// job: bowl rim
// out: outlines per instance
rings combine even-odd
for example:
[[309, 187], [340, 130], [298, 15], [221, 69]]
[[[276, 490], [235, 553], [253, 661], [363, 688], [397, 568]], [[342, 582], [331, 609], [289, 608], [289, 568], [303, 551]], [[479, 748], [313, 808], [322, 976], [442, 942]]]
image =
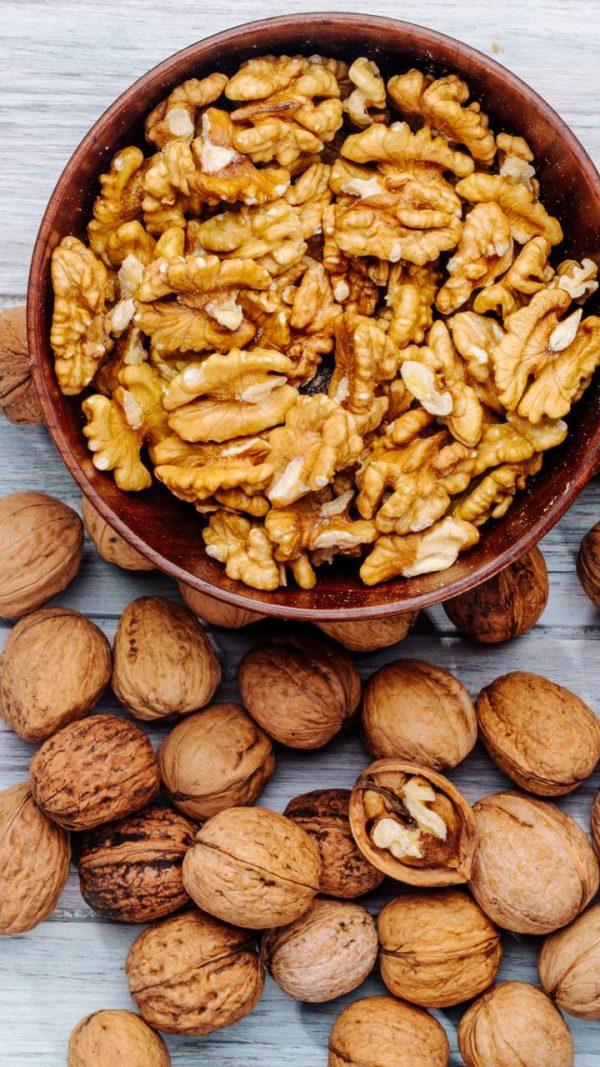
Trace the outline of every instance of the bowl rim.
[[181, 63], [194, 58], [208, 45], [212, 47], [225, 46], [234, 39], [239, 45], [256, 32], [289, 26], [297, 29], [299, 24], [311, 20], [311, 35], [324, 23], [340, 20], [348, 25], [387, 29], [419, 35], [429, 42], [451, 48], [489, 71], [528, 98], [572, 153], [600, 201], [600, 174], [589, 154], [566, 123], [550, 104], [517, 75], [495, 59], [456, 38], [420, 24], [385, 16], [339, 11], [309, 11], [240, 23], [205, 37], [173, 53], [141, 75], [106, 108], [83, 137], [64, 166], [44, 210], [33, 249], [27, 289], [27, 327], [33, 379], [46, 421], [46, 426], [61, 458], [79, 487], [110, 526], [161, 571], [196, 590], [239, 608], [274, 617], [308, 621], [342, 620], [353, 621], [388, 617], [439, 604], [479, 585], [499, 572], [537, 543], [562, 517], [595, 472], [600, 462], [600, 424], [590, 440], [582, 463], [560, 493], [519, 538], [477, 568], [476, 575], [466, 573], [444, 586], [400, 600], [393, 599], [379, 604], [337, 608], [299, 607], [254, 597], [255, 590], [237, 583], [245, 591], [239, 593], [213, 584], [193, 574], [151, 546], [126, 523], [94, 486], [71, 451], [63, 428], [56, 416], [43, 369], [44, 355], [37, 346], [38, 331], [45, 332], [43, 324], [44, 301], [39, 298], [38, 279], [42, 272], [44, 254], [56, 212], [72, 176], [78, 169], [90, 145], [101, 138], [114, 116], [134, 99], [141, 85], [156, 84]]

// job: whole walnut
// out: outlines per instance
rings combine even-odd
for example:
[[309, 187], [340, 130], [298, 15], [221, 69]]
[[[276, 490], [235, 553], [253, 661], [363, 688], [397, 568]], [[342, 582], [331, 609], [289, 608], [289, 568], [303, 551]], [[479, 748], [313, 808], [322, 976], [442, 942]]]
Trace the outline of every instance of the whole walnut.
[[275, 762], [271, 740], [239, 705], [233, 703], [214, 704], [201, 712], [184, 718], [164, 739], [157, 754], [162, 781], [174, 804], [193, 819], [203, 821], [228, 807], [252, 804], [261, 794], [274, 770]]
[[480, 997], [464, 1014], [458, 1027], [458, 1045], [466, 1067], [572, 1067], [574, 1060], [573, 1042], [569, 1028], [557, 1009], [541, 991], [528, 983], [512, 981], [497, 985]]
[[315, 749], [323, 746], [339, 733], [356, 711], [360, 700], [361, 687], [358, 672], [345, 652], [317, 638], [285, 634], [257, 645], [245, 655], [238, 667], [238, 684], [243, 702], [252, 716], [274, 739], [292, 748]]
[[195, 711], [209, 702], [221, 680], [220, 664], [200, 624], [187, 608], [161, 597], [141, 597], [128, 605], [123, 613], [115, 636], [112, 686], [116, 696], [135, 717], [148, 721]]
[[169, 918], [145, 930], [133, 943], [126, 959], [125, 969], [131, 994], [144, 1020], [154, 1028], [167, 1033], [205, 1036], [242, 1019], [256, 1006], [263, 992], [264, 973], [256, 944], [249, 931], [226, 925], [196, 909]]
[[331, 638], [337, 641], [349, 650], [359, 652], [367, 652], [394, 645], [404, 639], [418, 618], [419, 611], [413, 611], [393, 615], [386, 618], [376, 618], [346, 622], [322, 622], [316, 624], [321, 631]]
[[543, 796], [563, 795], [572, 791], [591, 775], [600, 758], [600, 725], [593, 711], [575, 694], [542, 676], [517, 670], [502, 676], [483, 689], [476, 702], [476, 707], [480, 736], [490, 755], [500, 768], [522, 788]]
[[425, 1011], [389, 996], [371, 996], [353, 1002], [342, 1011], [333, 1026], [329, 1040], [328, 1067], [447, 1067], [449, 1055], [448, 1039], [441, 1025]]
[[13, 618], [35, 610], [66, 587], [76, 575], [81, 561], [83, 549], [83, 525], [78, 515], [64, 503], [46, 494], [35, 492], [10, 493], [0, 499], [0, 617]]
[[371, 676], [365, 687], [362, 714], [362, 733], [368, 751], [375, 758], [400, 758], [439, 770], [455, 766], [467, 756], [474, 746], [477, 738], [477, 726], [474, 707], [468, 692], [459, 680], [443, 668], [415, 659], [401, 659], [388, 664]]
[[284, 992], [299, 1001], [311, 1003], [322, 1003], [346, 994], [360, 986], [373, 969], [377, 958], [378, 942], [374, 921], [364, 908], [354, 903], [322, 899], [316, 899], [305, 914], [291, 924], [268, 932], [263, 937], [261, 954], [272, 977]]
[[32, 613], [17, 623], [6, 642], [0, 662], [0, 715], [11, 729], [28, 742], [44, 740], [66, 724], [82, 717], [96, 704], [110, 680], [111, 668], [111, 654], [109, 642], [99, 628], [77, 611], [60, 607], [47, 607]]
[[32, 759], [30, 767], [33, 796], [43, 812], [60, 825], [73, 830], [86, 830], [129, 814], [142, 808], [153, 798], [160, 784], [157, 762], [149, 740], [138, 726], [124, 719], [111, 715], [96, 715], [67, 725], [46, 741]]
[[86, 531], [99, 553], [107, 562], [115, 564], [127, 570], [140, 571], [150, 571], [155, 569], [153, 564], [132, 546], [113, 529], [92, 504], [85, 495], [81, 502], [83, 520]]
[[475, 902], [465, 892], [449, 889], [435, 892], [413, 893], [392, 899], [381, 912], [378, 919], [381, 976], [389, 991], [396, 996], [424, 1007], [445, 1008], [461, 1003], [478, 995], [493, 982], [502, 959], [502, 946], [499, 932]]
[[16, 934], [30, 930], [52, 913], [68, 877], [71, 852], [69, 834], [56, 825], [42, 813], [34, 802], [29, 783], [11, 786], [0, 793], [0, 935]]
[[350, 828], [349, 813], [350, 790], [340, 789], [328, 789], [309, 792], [293, 798], [288, 804], [284, 813], [313, 837], [317, 844], [322, 862], [322, 869], [319, 892], [332, 897], [349, 899], [358, 897], [378, 887], [385, 876], [363, 856], [355, 842]]
[[447, 601], [443, 605], [445, 612], [454, 624], [465, 636], [482, 643], [499, 643], [521, 635], [535, 625], [545, 608], [548, 598], [549, 588], [547, 568], [542, 552], [535, 546], [517, 560], [489, 579], [473, 589]]
[[25, 425], [42, 423], [44, 419], [36, 389], [33, 383], [27, 338], [26, 307], [21, 306], [3, 310], [0, 314], [0, 408], [12, 423]]
[[190, 900], [182, 881], [182, 867], [184, 855], [195, 839], [196, 827], [192, 822], [166, 807], [150, 806], [142, 811], [86, 832], [79, 838], [78, 865], [81, 894], [88, 905], [105, 918], [126, 922], [151, 922], [180, 909]]
[[183, 868], [184, 886], [198, 906], [226, 922], [262, 929], [285, 925], [306, 913], [319, 888], [321, 864], [318, 848], [313, 839], [291, 820], [266, 808], [234, 807], [218, 813], [200, 829], [195, 844], [185, 856]]
[[547, 938], [544, 943], [539, 958], [539, 970], [541, 983], [545, 991], [560, 1008], [572, 1015], [590, 1020], [600, 1020], [600, 903], [584, 912], [570, 925]]
[[227, 628], [238, 629], [264, 618], [264, 615], [227, 603], [193, 588], [180, 581], [178, 585], [181, 596], [188, 607], [197, 615], [212, 625]]
[[594, 896], [599, 886], [598, 862], [585, 834], [575, 821], [553, 805], [515, 792], [508, 792], [485, 797], [474, 805], [477, 834], [477, 844], [469, 886], [476, 900], [488, 916], [500, 926], [518, 933], [547, 934], [571, 922]]
[[121, 1010], [104, 1010], [93, 1013], [80, 1021], [74, 1029], [69, 1040], [67, 1067], [170, 1067], [171, 1061], [167, 1048], [161, 1038], [135, 1013]]
[[595, 606], [600, 607], [600, 523], [596, 523], [587, 533], [581, 541], [576, 567], [578, 578], [585, 593]]

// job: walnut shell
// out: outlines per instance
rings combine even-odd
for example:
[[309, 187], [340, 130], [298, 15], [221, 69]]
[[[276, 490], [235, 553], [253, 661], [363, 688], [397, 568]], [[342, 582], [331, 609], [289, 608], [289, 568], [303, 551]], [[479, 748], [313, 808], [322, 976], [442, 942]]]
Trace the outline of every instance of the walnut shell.
[[547, 934], [571, 922], [594, 896], [599, 886], [598, 862], [585, 834], [576, 822], [553, 805], [515, 792], [505, 792], [483, 798], [474, 805], [478, 844], [469, 885], [474, 897], [489, 917], [500, 926], [518, 933]]
[[458, 1042], [461, 1055], [467, 1067], [556, 1067], [572, 1067], [574, 1060], [573, 1040], [567, 1024], [548, 998], [538, 989], [526, 983], [513, 981], [499, 984], [481, 996], [467, 1011], [461, 1019], [458, 1030]]
[[229, 807], [253, 804], [261, 794], [274, 770], [275, 762], [271, 740], [239, 705], [233, 703], [214, 704], [199, 713], [185, 718], [163, 740], [157, 754], [162, 781], [174, 804], [192, 818], [202, 821]]
[[141, 597], [128, 605], [123, 613], [115, 636], [112, 687], [117, 697], [133, 715], [142, 720], [149, 721], [177, 714], [186, 714], [199, 709], [209, 702], [221, 680], [220, 664], [200, 624], [187, 608], [161, 597]]
[[270, 736], [289, 747], [301, 749], [316, 749], [326, 744], [341, 731], [358, 707], [361, 689], [359, 673], [345, 652], [316, 638], [286, 634], [257, 645], [245, 655], [238, 667], [238, 684], [243, 702], [252, 716]]
[[547, 938], [543, 945], [539, 958], [539, 972], [543, 989], [561, 1009], [574, 1016], [590, 1020], [600, 1020], [600, 905], [596, 905], [583, 913], [570, 925]]
[[26, 307], [21, 306], [3, 310], [0, 314], [0, 408], [11, 422], [22, 425], [43, 423], [44, 419], [38, 396], [33, 382], [27, 337]]
[[477, 724], [473, 704], [466, 689], [459, 680], [446, 670], [416, 659], [401, 659], [388, 664], [371, 676], [366, 685], [363, 698], [362, 731], [367, 750], [375, 758], [400, 758], [438, 770], [455, 766], [469, 754], [477, 740]]
[[15, 934], [30, 930], [52, 913], [68, 877], [71, 852], [69, 834], [57, 826], [40, 811], [33, 799], [29, 782], [13, 786], [0, 792], [0, 935]]
[[543, 553], [535, 546], [517, 560], [489, 579], [473, 589], [447, 601], [443, 605], [445, 612], [457, 628], [470, 639], [484, 643], [499, 643], [521, 635], [535, 625], [545, 608], [548, 599], [549, 587], [547, 569]]
[[449, 1055], [448, 1039], [441, 1025], [425, 1011], [388, 996], [370, 996], [351, 1003], [339, 1015], [331, 1031], [329, 1043], [328, 1067], [447, 1067]]
[[377, 618], [346, 622], [324, 622], [316, 624], [321, 631], [351, 651], [362, 652], [367, 652], [394, 645], [403, 640], [417, 620], [419, 612], [414, 611], [397, 614], [386, 618]]
[[88, 498], [84, 496], [81, 502], [83, 520], [86, 531], [100, 555], [108, 562], [119, 566], [124, 569], [136, 571], [151, 571], [155, 569], [154, 565], [123, 538], [111, 527], [93, 505]]
[[74, 1029], [69, 1040], [67, 1067], [170, 1067], [171, 1061], [168, 1051], [162, 1039], [147, 1026], [139, 1016], [132, 1012], [119, 1010], [104, 1010], [93, 1013], [80, 1021]]
[[596, 523], [587, 533], [581, 541], [576, 567], [578, 578], [585, 593], [595, 606], [600, 607], [600, 523]]
[[356, 904], [333, 900], [315, 899], [305, 914], [287, 926], [270, 931], [263, 938], [261, 954], [272, 977], [284, 992], [299, 1001], [310, 1003], [322, 1003], [344, 995], [359, 987], [373, 969], [377, 958], [378, 942], [374, 921], [364, 908]]
[[49, 607], [32, 613], [17, 623], [7, 640], [0, 663], [0, 715], [11, 729], [27, 741], [42, 741], [67, 724], [82, 717], [96, 704], [110, 680], [111, 668], [111, 653], [108, 641], [100, 629], [79, 612], [67, 608]]
[[575, 694], [542, 676], [526, 672], [517, 671], [501, 676], [479, 693], [476, 705], [480, 736], [490, 755], [500, 768], [522, 788], [543, 796], [563, 795], [572, 791], [591, 775], [600, 758], [600, 725], [593, 711]]
[[502, 959], [502, 946], [499, 932], [479, 907], [466, 893], [456, 890], [443, 890], [435, 893], [407, 894], [390, 901], [378, 916], [381, 978], [393, 995], [424, 1007], [445, 1008], [461, 1003], [478, 995], [493, 982]]
[[592, 805], [590, 816], [590, 825], [592, 841], [596, 853], [600, 858], [600, 790], [596, 795]]
[[[411, 885], [428, 887], [453, 885], [466, 882], [470, 876], [476, 844], [475, 822], [472, 808], [452, 783], [435, 771], [412, 763], [390, 759], [373, 762], [359, 777], [352, 791], [349, 810], [351, 829], [356, 842], [363, 855], [384, 874], [394, 879]], [[419, 791], [427, 786], [434, 799], [420, 802], [422, 817], [426, 820], [433, 814], [446, 826], [435, 833], [428, 830], [425, 822], [417, 820], [407, 806], [405, 795], [407, 788], [412, 791], [415, 785]], [[399, 845], [392, 854], [390, 845], [376, 845], [377, 829], [383, 823], [394, 822], [400, 834], [408, 833], [409, 837], [403, 852]]]
[[266, 617], [261, 614], [233, 605], [201, 592], [180, 581], [178, 585], [181, 596], [190, 610], [212, 625], [226, 628], [239, 629]]
[[66, 587], [76, 575], [81, 561], [83, 549], [83, 526], [80, 518], [71, 508], [53, 497], [37, 492], [10, 493], [0, 499], [0, 617], [13, 618], [35, 610]]
[[140, 812], [86, 832], [80, 839], [78, 862], [81, 894], [88, 905], [105, 918], [126, 922], [151, 922], [178, 910], [190, 900], [182, 881], [182, 866], [185, 853], [193, 843], [196, 831], [195, 825], [181, 815], [165, 807], [151, 806]]
[[44, 813], [62, 826], [76, 830], [86, 830], [122, 817], [142, 808], [152, 799], [159, 787], [158, 765], [149, 740], [137, 725], [112, 715], [95, 715], [66, 726], [46, 741], [32, 759], [30, 767], [33, 796]]
[[332, 897], [350, 899], [368, 893], [380, 885], [385, 876], [364, 857], [356, 845], [350, 828], [349, 813], [350, 790], [340, 789], [314, 790], [300, 795], [289, 801], [284, 813], [312, 836], [318, 847], [322, 863], [322, 869], [319, 892]]
[[238, 926], [245, 924], [253, 929], [271, 928], [292, 922], [306, 912], [319, 888], [321, 865], [318, 849], [313, 839], [291, 820], [266, 808], [234, 807], [218, 813], [203, 826], [197, 836], [196, 843], [185, 856], [183, 870], [184, 885], [192, 898], [201, 908], [220, 919]]
[[199, 911], [194, 910], [167, 919], [146, 929], [134, 942], [127, 957], [125, 968], [131, 994], [144, 1020], [153, 1027], [166, 1033], [203, 1036], [235, 1023], [246, 1016], [258, 1003], [264, 988], [264, 973], [256, 945], [249, 932], [226, 925]]

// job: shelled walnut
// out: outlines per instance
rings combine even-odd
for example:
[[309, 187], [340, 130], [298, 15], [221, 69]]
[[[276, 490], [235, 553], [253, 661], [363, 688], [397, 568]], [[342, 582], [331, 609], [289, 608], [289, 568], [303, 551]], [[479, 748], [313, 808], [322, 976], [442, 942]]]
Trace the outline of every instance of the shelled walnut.
[[81, 1020], [70, 1035], [66, 1067], [170, 1067], [171, 1060], [166, 1046], [160, 1037], [135, 1013], [119, 1010], [102, 1010], [94, 1013]]
[[138, 571], [151, 571], [155, 569], [154, 564], [134, 548], [112, 528], [92, 504], [88, 497], [83, 496], [81, 503], [83, 520], [86, 531], [99, 553], [107, 562], [115, 564], [127, 570]]
[[418, 618], [418, 611], [403, 613], [380, 619], [370, 619], [340, 623], [336, 622], [323, 622], [317, 623], [318, 627], [329, 637], [337, 641], [349, 650], [357, 652], [367, 652], [394, 645], [404, 639]]
[[592, 1020], [600, 1020], [600, 986], [598, 979], [600, 968], [600, 904], [586, 910], [567, 927], [553, 934], [544, 941], [539, 958], [539, 970], [541, 983], [545, 991], [561, 1009], [576, 1017]]
[[33, 381], [27, 341], [26, 308], [24, 306], [6, 309], [0, 312], [0, 408], [11, 422], [24, 425], [38, 424], [44, 421], [39, 399]]
[[178, 585], [181, 596], [189, 609], [212, 625], [226, 628], [237, 629], [248, 625], [263, 618], [261, 614], [238, 607], [201, 592], [180, 581]]
[[81, 562], [83, 547], [83, 525], [78, 515], [63, 502], [45, 494], [36, 492], [11, 493], [0, 499], [0, 617], [13, 618], [35, 610], [66, 587], [76, 575]]
[[470, 876], [476, 844], [474, 813], [464, 798], [448, 780], [428, 768], [399, 760], [389, 759], [374, 762], [361, 774], [352, 791], [349, 810], [352, 832], [360, 849], [368, 860], [381, 871], [396, 880], [419, 886], [444, 886], [466, 882]]
[[499, 984], [481, 996], [462, 1017], [458, 1030], [458, 1045], [466, 1067], [515, 1067], [539, 1065], [545, 1067], [572, 1067], [574, 1060], [573, 1040], [569, 1028], [560, 1013], [542, 992], [528, 983], [514, 981]]
[[448, 1040], [442, 1026], [425, 1011], [389, 996], [371, 996], [354, 1001], [343, 1010], [333, 1025], [329, 1040], [328, 1067], [447, 1067], [449, 1054]]
[[600, 607], [600, 523], [596, 523], [582, 539], [577, 559], [577, 575], [585, 593], [595, 606]]
[[544, 557], [539, 548], [534, 547], [517, 560], [492, 577], [475, 588], [447, 601], [443, 605], [445, 612], [458, 629], [469, 638], [484, 643], [499, 643], [521, 635], [533, 627], [546, 607], [549, 591], [548, 575]]

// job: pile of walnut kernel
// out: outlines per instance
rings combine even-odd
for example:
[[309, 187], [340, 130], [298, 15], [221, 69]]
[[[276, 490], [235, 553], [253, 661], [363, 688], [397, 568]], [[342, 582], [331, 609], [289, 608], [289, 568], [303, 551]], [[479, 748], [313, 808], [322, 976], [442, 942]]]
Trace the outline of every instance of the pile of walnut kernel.
[[552, 250], [564, 239], [561, 227], [540, 202], [531, 149], [523, 138], [490, 131], [487, 118], [457, 74], [435, 79], [413, 69], [384, 81], [376, 65], [362, 56], [351, 65], [318, 56], [269, 56], [248, 60], [231, 78], [219, 73], [180, 84], [146, 119], [147, 156], [136, 146], [120, 150], [103, 176], [88, 228], [88, 246], [69, 235], [53, 253], [54, 315], [51, 338], [60, 388], [69, 396], [93, 387], [83, 403], [89, 447], [99, 470], [111, 470], [121, 490], [145, 490], [154, 477], [208, 518], [203, 534], [208, 555], [224, 564], [227, 575], [257, 589], [275, 590], [292, 577], [305, 590], [315, 586], [315, 569], [339, 554], [364, 557], [359, 574], [366, 585], [447, 568], [479, 539], [479, 526], [506, 513], [516, 493], [541, 466], [543, 453], [565, 439], [565, 417], [600, 363], [600, 318], [582, 318], [581, 304], [598, 288], [593, 261], [549, 263]]

